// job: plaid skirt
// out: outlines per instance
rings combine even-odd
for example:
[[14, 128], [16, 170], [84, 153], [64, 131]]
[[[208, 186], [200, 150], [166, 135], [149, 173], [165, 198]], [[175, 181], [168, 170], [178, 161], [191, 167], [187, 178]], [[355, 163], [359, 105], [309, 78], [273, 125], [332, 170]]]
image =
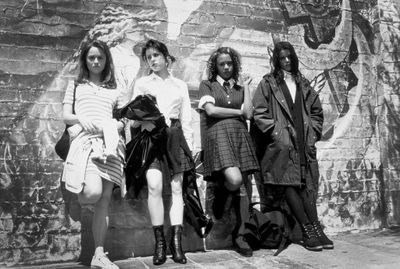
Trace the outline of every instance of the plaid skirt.
[[229, 167], [238, 167], [243, 172], [251, 173], [259, 170], [259, 165], [256, 157], [254, 145], [246, 127], [246, 123], [239, 119], [235, 118], [231, 118], [227, 119], [223, 119], [207, 127], [206, 130], [204, 150], [204, 177], [210, 178], [213, 173]]

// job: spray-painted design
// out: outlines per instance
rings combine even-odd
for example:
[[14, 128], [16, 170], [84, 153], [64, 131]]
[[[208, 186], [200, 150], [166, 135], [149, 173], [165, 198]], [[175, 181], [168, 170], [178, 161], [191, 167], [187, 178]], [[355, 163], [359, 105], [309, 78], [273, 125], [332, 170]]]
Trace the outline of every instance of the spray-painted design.
[[[390, 48], [381, 48], [379, 34], [368, 15], [379, 9], [377, 1], [357, 2], [349, 0], [256, 1], [242, 1], [235, 3], [220, 1], [187, 0], [178, 5], [176, 1], [151, 1], [151, 6], [145, 1], [138, 1], [137, 5], [102, 3], [80, 0], [34, 0], [12, 4], [4, 12], [9, 20], [2, 30], [18, 29], [29, 34], [33, 29], [46, 38], [35, 40], [27, 34], [25, 42], [30, 41], [39, 46], [64, 48], [66, 52], [57, 57], [65, 62], [64, 66], [51, 63], [40, 66], [3, 64], [0, 71], [0, 85], [18, 88], [20, 79], [29, 91], [20, 90], [20, 94], [29, 94], [30, 102], [18, 103], [13, 97], [1, 101], [16, 103], [12, 111], [0, 110], [1, 116], [12, 115], [5, 128], [1, 129], [0, 217], [4, 227], [0, 231], [9, 237], [9, 244], [0, 245], [2, 249], [13, 249], [13, 242], [24, 241], [24, 247], [41, 247], [46, 237], [63, 229], [78, 229], [79, 224], [63, 216], [62, 199], [59, 187], [60, 162], [52, 149], [63, 128], [61, 117], [61, 103], [67, 80], [73, 78], [76, 73], [76, 63], [80, 42], [85, 38], [98, 38], [107, 42], [112, 48], [118, 83], [129, 96], [135, 79], [148, 72], [140, 58], [139, 48], [149, 36], [166, 42], [178, 59], [171, 72], [188, 83], [194, 107], [197, 100], [197, 88], [204, 75], [206, 61], [212, 51], [221, 46], [232, 46], [242, 54], [243, 71], [253, 76], [253, 88], [270, 69], [268, 52], [276, 40], [287, 40], [294, 44], [298, 53], [302, 71], [320, 93], [325, 117], [323, 141], [318, 143], [318, 156], [321, 170], [319, 212], [329, 231], [338, 231], [379, 227], [386, 219], [387, 210], [393, 210], [389, 217], [392, 221], [400, 221], [399, 183], [394, 161], [399, 159], [399, 140], [394, 130], [398, 130], [398, 93], [393, 90], [398, 88], [399, 59], [392, 58], [393, 68], [380, 64], [382, 50], [392, 51], [391, 55], [398, 55], [400, 30], [387, 26], [388, 37], [382, 34]], [[69, 259], [77, 254], [54, 245], [41, 259], [47, 260], [52, 252], [54, 259]], [[72, 18], [70, 14], [81, 10], [91, 10], [92, 17]], [[2, 43], [19, 44], [11, 34], [4, 34], [0, 39]], [[193, 109], [194, 128], [198, 135], [198, 117]], [[30, 27], [43, 22], [47, 27]], [[43, 58], [50, 57], [44, 48]], [[8, 260], [30, 260], [23, 257]], [[27, 60], [33, 61], [38, 54]], [[381, 122], [385, 115], [387, 123]], [[13, 255], [11, 250], [5, 255]], [[194, 139], [200, 143], [198, 136]]]

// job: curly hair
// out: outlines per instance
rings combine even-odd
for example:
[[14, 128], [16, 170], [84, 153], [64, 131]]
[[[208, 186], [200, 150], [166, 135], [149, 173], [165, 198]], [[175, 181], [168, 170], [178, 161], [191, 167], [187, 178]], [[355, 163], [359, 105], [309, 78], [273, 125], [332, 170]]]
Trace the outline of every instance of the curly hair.
[[233, 71], [232, 78], [237, 81], [239, 77], [239, 74], [241, 70], [241, 62], [239, 53], [235, 50], [229, 47], [220, 47], [215, 51], [213, 52], [207, 62], [207, 70], [208, 80], [211, 81], [215, 81], [218, 74], [217, 64], [217, 60], [219, 56], [223, 54], [227, 54], [231, 57], [233, 64]]
[[298, 82], [301, 76], [299, 69], [299, 61], [296, 53], [293, 46], [288, 42], [284, 41], [282, 41], [275, 44], [271, 61], [272, 61], [273, 74], [274, 76], [277, 80], [279, 82], [283, 81], [283, 73], [282, 69], [280, 65], [280, 52], [283, 50], [288, 50], [290, 53], [290, 58], [292, 67], [292, 71], [291, 72], [294, 76], [296, 81]]
[[77, 78], [76, 83], [83, 83], [89, 79], [89, 70], [87, 66], [86, 60], [89, 50], [93, 47], [97, 48], [104, 52], [106, 59], [106, 63], [101, 75], [102, 82], [102, 86], [110, 89], [114, 89], [117, 87], [114, 72], [114, 66], [110, 50], [106, 43], [102, 41], [98, 40], [93, 40], [91, 41], [86, 41], [82, 43], [81, 50], [79, 57], [80, 70]]

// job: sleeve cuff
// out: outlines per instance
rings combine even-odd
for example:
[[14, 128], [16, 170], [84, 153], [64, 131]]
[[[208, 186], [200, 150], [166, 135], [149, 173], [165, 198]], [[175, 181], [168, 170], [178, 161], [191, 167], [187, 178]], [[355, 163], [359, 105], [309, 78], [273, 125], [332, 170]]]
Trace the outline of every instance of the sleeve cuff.
[[209, 95], [204, 95], [206, 96], [201, 97], [200, 101], [199, 99], [198, 109], [204, 109], [203, 107], [206, 103], [210, 103], [215, 104], [215, 100], [214, 97], [213, 97]]

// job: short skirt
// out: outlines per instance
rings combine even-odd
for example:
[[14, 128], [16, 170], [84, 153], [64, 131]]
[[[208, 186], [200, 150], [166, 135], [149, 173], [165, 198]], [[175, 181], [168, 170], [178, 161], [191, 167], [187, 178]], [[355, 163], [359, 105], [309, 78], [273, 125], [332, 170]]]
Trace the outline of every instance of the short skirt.
[[206, 180], [213, 180], [209, 178], [213, 173], [229, 167], [238, 167], [243, 172], [252, 173], [259, 170], [259, 165], [256, 156], [253, 142], [246, 128], [246, 124], [243, 120], [236, 118], [230, 118], [226, 119], [223, 119], [206, 127], [205, 143], [204, 148], [204, 176]]
[[194, 162], [189, 148], [183, 133], [180, 121], [176, 119], [171, 119], [171, 126], [167, 130], [167, 134], [168, 136], [166, 144], [166, 149], [154, 159], [154, 161], [150, 164], [149, 169], [155, 169], [163, 171], [163, 166], [167, 165], [170, 172], [169, 174], [172, 176], [176, 174], [191, 170], [195, 168]]

